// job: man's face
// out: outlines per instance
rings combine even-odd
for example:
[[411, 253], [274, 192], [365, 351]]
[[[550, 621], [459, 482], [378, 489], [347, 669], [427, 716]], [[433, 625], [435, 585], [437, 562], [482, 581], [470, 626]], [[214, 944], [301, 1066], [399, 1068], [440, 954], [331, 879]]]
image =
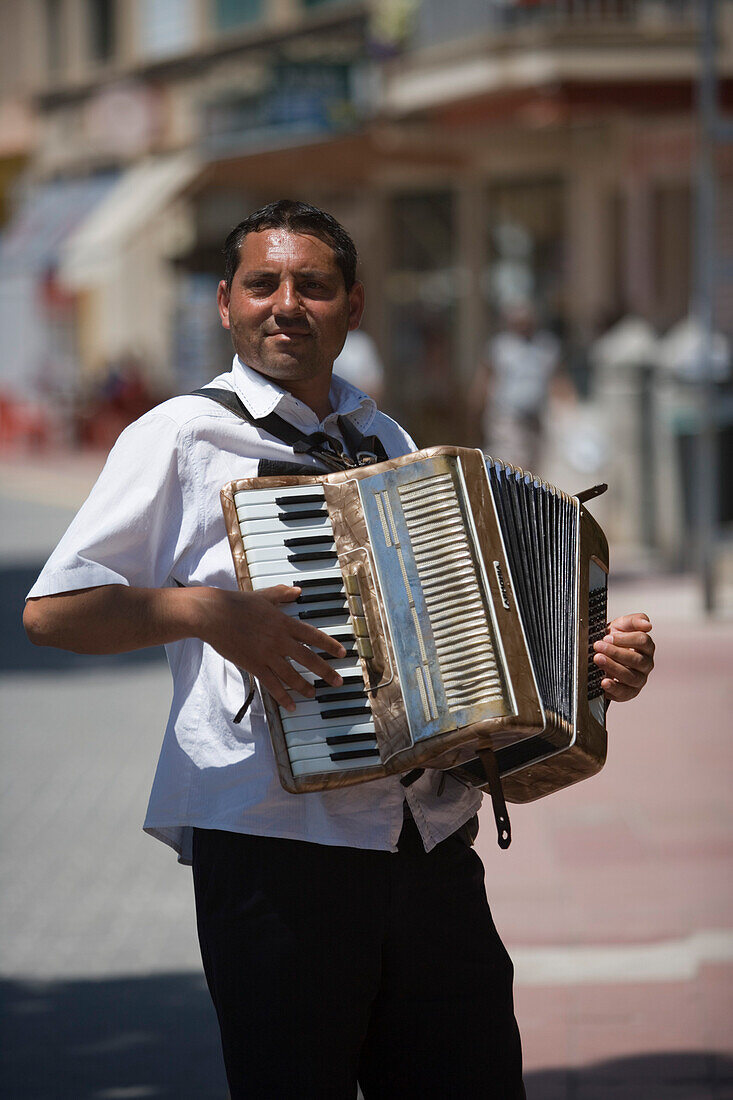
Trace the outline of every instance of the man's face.
[[348, 331], [357, 327], [363, 310], [363, 287], [357, 283], [348, 294], [333, 251], [326, 242], [309, 235], [292, 233], [284, 229], [272, 229], [249, 234], [240, 248], [240, 261], [229, 291], [223, 281], [219, 284], [218, 303], [223, 326], [230, 331], [235, 350], [244, 363], [287, 389], [300, 390], [311, 382], [322, 386], [329, 380], [333, 361], [342, 349]]

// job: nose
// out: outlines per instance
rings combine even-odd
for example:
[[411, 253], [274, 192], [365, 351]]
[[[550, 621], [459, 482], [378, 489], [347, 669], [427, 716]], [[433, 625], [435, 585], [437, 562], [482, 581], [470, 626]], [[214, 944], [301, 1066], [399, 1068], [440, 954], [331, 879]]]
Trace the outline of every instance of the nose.
[[273, 313], [275, 317], [280, 316], [293, 318], [301, 312], [302, 308], [299, 295], [293, 281], [289, 279], [283, 279], [280, 283], [274, 298], [273, 307]]

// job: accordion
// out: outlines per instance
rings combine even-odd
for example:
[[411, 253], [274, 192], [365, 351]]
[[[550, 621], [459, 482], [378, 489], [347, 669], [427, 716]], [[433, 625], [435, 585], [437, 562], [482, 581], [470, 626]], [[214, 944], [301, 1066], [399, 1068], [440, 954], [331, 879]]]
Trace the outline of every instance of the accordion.
[[299, 669], [316, 688], [315, 699], [297, 698], [295, 713], [281, 709], [265, 691], [264, 702], [280, 779], [286, 790], [296, 793], [339, 787], [425, 767], [441, 768], [464, 783], [487, 787], [487, 749], [495, 763], [506, 799], [517, 802], [531, 801], [591, 775], [603, 766], [606, 750], [605, 709], [600, 672], [593, 663], [593, 643], [605, 635], [608, 549], [604, 534], [580, 501], [526, 472], [470, 449], [440, 446], [372, 465], [316, 476], [279, 476], [237, 480], [224, 487], [221, 496], [239, 589], [256, 590], [278, 584], [300, 585], [301, 598], [281, 608], [339, 639], [347, 653], [341, 661], [328, 658], [344, 679], [338, 689]]

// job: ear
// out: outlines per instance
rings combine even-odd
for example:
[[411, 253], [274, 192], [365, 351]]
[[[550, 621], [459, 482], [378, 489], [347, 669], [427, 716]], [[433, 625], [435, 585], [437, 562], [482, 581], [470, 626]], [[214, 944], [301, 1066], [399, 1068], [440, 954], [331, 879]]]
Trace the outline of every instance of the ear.
[[217, 302], [222, 325], [228, 331], [230, 327], [229, 316], [230, 292], [224, 280], [221, 280], [218, 286], [217, 295]]
[[349, 321], [348, 330], [352, 331], [358, 328], [363, 314], [365, 303], [365, 293], [363, 284], [359, 282], [355, 282], [349, 294]]

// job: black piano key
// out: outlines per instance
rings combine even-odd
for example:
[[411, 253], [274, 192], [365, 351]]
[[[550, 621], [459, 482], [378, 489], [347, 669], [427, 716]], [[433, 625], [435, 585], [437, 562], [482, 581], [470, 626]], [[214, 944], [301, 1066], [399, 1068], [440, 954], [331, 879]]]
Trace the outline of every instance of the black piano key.
[[336, 762], [342, 760], [346, 760], [362, 758], [373, 758], [379, 756], [379, 749], [366, 749], [364, 750], [346, 750], [329, 754], [332, 761]]
[[342, 607], [346, 606], [347, 598], [343, 593], [343, 588], [337, 591], [335, 587], [329, 592], [309, 592], [307, 596], [298, 596], [295, 602], [297, 604], [323, 604], [327, 603], [336, 604], [341, 604]]
[[326, 744], [333, 746], [363, 741], [365, 740], [365, 735], [362, 733], [357, 733], [353, 734], [339, 735], [328, 737], [326, 737]]
[[321, 717], [325, 719], [346, 717], [350, 717], [361, 714], [371, 714], [371, 708], [367, 705], [348, 708], [321, 709]]
[[339, 576], [332, 577], [294, 579], [291, 583], [295, 586], [303, 588], [312, 588], [325, 585], [338, 586], [338, 591], [343, 592], [343, 586]]
[[334, 607], [332, 608], [327, 607], [325, 608], [315, 608], [299, 612], [299, 619], [306, 620], [324, 618], [334, 618], [341, 617], [344, 623], [348, 622], [348, 612], [342, 612], [341, 608]]
[[340, 658], [334, 658], [333, 654], [322, 651], [316, 651], [317, 655], [318, 656], [325, 660], [336, 659], [344, 659], [348, 657], [352, 657], [357, 655], [357, 651], [354, 644], [355, 639], [351, 638], [350, 640], [341, 637], [336, 639], [345, 649], [345, 653]]
[[320, 561], [337, 561], [337, 555], [333, 552], [318, 552], [313, 551], [291, 554], [287, 556], [287, 561], [292, 563], [297, 562]]
[[[345, 675], [342, 679], [344, 687], [353, 684], [361, 684], [363, 688], [363, 677], [359, 674]], [[313, 682], [316, 690], [321, 689], [331, 688], [332, 686], [322, 679], [319, 679]]]
[[327, 512], [325, 506], [323, 508], [286, 511], [280, 512], [277, 517], [280, 522], [284, 522], [307, 519], [322, 518]]
[[320, 535], [289, 538], [283, 539], [283, 544], [287, 547], [292, 547], [312, 545], [326, 542], [333, 547], [333, 538], [328, 532]]
[[310, 494], [300, 494], [294, 493], [275, 497], [274, 501], [275, 505], [281, 507], [290, 504], [298, 504], [296, 505], [315, 503], [324, 503], [324, 494], [315, 492]]
[[315, 698], [318, 703], [338, 702], [356, 699], [366, 699], [365, 692], [362, 685], [361, 690], [357, 689], [347, 690], [336, 689], [322, 694], [316, 693]]

